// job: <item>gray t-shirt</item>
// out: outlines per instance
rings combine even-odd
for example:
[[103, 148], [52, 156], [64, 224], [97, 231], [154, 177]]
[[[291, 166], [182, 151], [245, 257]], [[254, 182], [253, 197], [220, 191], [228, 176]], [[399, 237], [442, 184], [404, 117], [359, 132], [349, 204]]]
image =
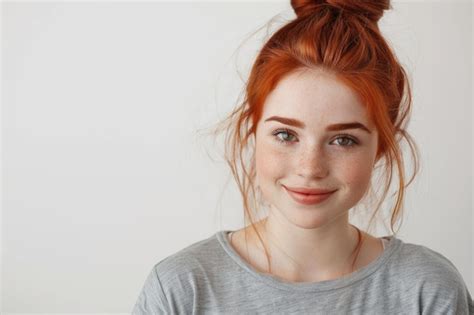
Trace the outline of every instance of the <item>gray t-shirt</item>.
[[161, 260], [153, 267], [146, 280], [131, 314], [322, 314], [454, 314], [459, 315], [474, 314], [474, 308], [471, 296], [462, 277], [454, 265], [443, 255], [424, 246], [407, 243], [393, 236], [385, 236], [385, 249], [379, 257], [364, 267], [348, 275], [337, 279], [318, 282], [287, 282], [271, 275], [259, 272], [245, 261], [231, 246], [227, 234], [231, 231], [221, 230], [208, 238], [197, 242]]

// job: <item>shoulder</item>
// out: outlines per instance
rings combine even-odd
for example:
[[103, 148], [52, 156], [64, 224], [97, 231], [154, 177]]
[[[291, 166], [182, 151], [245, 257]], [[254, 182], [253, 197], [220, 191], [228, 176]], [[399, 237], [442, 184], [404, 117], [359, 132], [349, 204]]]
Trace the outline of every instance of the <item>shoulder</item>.
[[455, 265], [445, 256], [438, 252], [423, 245], [401, 242], [400, 250], [393, 254], [391, 265], [391, 269], [398, 282], [411, 294], [417, 297], [419, 301], [422, 314], [471, 314], [473, 311], [473, 305], [472, 298], [462, 277]]
[[210, 237], [194, 243], [166, 257], [154, 264], [146, 280], [138, 300], [135, 305], [133, 314], [144, 314], [148, 313], [140, 309], [145, 309], [150, 313], [186, 313], [193, 309], [193, 301], [198, 289], [198, 285], [206, 282], [202, 281], [208, 277], [207, 273], [221, 260], [222, 250], [215, 235], [210, 236]]
[[433, 272], [452, 273], [456, 271], [456, 268], [452, 262], [446, 257], [440, 253], [426, 246], [417, 244], [409, 243], [401, 241], [402, 245], [401, 245], [396, 257], [401, 267], [412, 269], [412, 271], [427, 272]]
[[191, 273], [196, 272], [203, 271], [208, 268], [214, 263], [224, 254], [223, 250], [218, 241], [215, 235], [213, 235], [205, 239], [196, 242], [168, 256], [155, 264], [154, 268], [156, 272], [165, 283], [169, 280], [175, 280], [176, 277], [188, 275]]
[[463, 280], [459, 272], [453, 263], [444, 255], [426, 246], [417, 244], [403, 242], [400, 249], [394, 258], [397, 262], [398, 267], [403, 270], [409, 271], [411, 275], [416, 275], [419, 280], [435, 282], [437, 280], [443, 282], [446, 280]]

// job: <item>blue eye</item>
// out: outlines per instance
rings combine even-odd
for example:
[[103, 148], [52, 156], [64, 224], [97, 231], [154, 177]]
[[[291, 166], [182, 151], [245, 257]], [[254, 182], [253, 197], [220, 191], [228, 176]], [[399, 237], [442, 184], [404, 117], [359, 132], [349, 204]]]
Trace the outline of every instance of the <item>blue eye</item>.
[[[290, 130], [286, 129], [279, 129], [281, 130], [276, 130], [273, 134], [273, 135], [278, 142], [283, 144], [286, 145], [290, 145], [292, 141], [288, 140], [288, 137], [295, 137], [293, 133]], [[338, 137], [334, 139], [334, 141], [338, 141], [339, 145], [339, 146], [349, 148], [358, 145], [358, 141], [356, 140], [351, 136], [347, 134], [340, 134], [342, 135], [338, 135]], [[279, 137], [280, 134], [286, 135], [283, 138]], [[344, 141], [339, 141], [342, 140]]]
[[285, 129], [283, 130], [277, 130], [273, 135], [277, 138], [275, 139], [281, 143], [286, 144], [289, 142], [287, 140], [283, 139], [282, 139], [277, 135], [284, 134], [292, 136], [295, 136], [289, 132], [290, 131]]

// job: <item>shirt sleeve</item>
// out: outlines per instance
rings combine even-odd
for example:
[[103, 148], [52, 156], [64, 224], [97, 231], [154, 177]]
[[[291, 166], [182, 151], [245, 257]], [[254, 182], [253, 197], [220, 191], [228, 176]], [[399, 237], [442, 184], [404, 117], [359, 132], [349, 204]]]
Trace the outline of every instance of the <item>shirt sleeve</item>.
[[156, 264], [147, 277], [140, 293], [132, 311], [132, 315], [157, 314], [170, 314], [167, 306], [168, 304], [160, 281], [158, 275], [156, 271]]
[[434, 314], [457, 315], [474, 315], [474, 310], [473, 301], [470, 293], [461, 275], [454, 266], [437, 275], [433, 275], [433, 281], [427, 282], [423, 290], [422, 299], [422, 314]]

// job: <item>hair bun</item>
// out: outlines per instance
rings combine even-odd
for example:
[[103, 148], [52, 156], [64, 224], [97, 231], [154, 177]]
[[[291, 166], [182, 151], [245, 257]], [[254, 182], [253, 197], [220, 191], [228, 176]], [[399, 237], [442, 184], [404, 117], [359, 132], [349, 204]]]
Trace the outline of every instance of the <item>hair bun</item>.
[[340, 10], [354, 14], [363, 15], [376, 23], [383, 15], [384, 10], [390, 9], [390, 0], [291, 0], [291, 4], [295, 12], [298, 17], [313, 13], [317, 10], [319, 10], [323, 7], [330, 7], [337, 10]]

